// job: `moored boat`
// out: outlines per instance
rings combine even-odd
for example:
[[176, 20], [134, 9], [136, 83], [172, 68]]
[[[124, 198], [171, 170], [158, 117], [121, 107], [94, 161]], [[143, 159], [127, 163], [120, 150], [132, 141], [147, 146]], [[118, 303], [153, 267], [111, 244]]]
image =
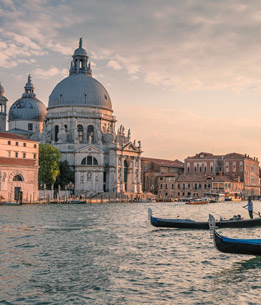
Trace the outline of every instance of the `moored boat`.
[[[156, 227], [179, 228], [184, 229], [209, 229], [209, 222], [207, 221], [196, 221], [189, 219], [178, 219], [180, 218], [172, 219], [168, 219], [160, 218], [152, 216], [152, 211], [150, 207], [148, 210], [149, 219], [151, 224], [152, 225]], [[217, 226], [220, 228], [241, 228], [261, 226], [261, 217], [256, 218], [252, 219], [242, 219], [239, 217], [232, 217], [234, 218], [228, 220], [224, 219], [221, 220], [216, 222]]]
[[196, 205], [207, 204], [210, 202], [206, 199], [193, 199], [195, 200], [191, 200], [184, 203], [190, 205]]
[[211, 215], [209, 215], [209, 226], [213, 233], [213, 241], [216, 248], [220, 251], [225, 253], [238, 254], [242, 254], [260, 256], [261, 254], [261, 239], [238, 239], [230, 238], [223, 236], [216, 232], [216, 228], [217, 228], [214, 217]]

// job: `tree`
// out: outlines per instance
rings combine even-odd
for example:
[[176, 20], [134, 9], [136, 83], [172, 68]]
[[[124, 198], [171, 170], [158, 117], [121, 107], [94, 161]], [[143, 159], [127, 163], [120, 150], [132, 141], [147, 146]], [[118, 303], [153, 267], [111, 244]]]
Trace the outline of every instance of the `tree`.
[[65, 189], [65, 186], [69, 184], [70, 182], [74, 183], [74, 172], [70, 167], [67, 161], [61, 161], [59, 164], [59, 168], [60, 172], [58, 176], [57, 177], [55, 184], [55, 188], [58, 188], [58, 185], [60, 185], [62, 189]]
[[59, 173], [59, 163], [61, 155], [58, 149], [49, 144], [40, 144], [39, 147], [39, 182], [41, 183], [53, 185], [54, 184]]

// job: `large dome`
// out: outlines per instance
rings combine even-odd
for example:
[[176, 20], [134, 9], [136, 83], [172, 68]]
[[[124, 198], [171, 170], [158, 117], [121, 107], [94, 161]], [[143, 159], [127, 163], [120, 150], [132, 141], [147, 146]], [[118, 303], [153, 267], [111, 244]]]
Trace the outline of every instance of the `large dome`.
[[111, 100], [108, 93], [101, 83], [100, 83], [92, 77], [92, 72], [90, 62], [88, 62], [88, 58], [86, 50], [82, 46], [82, 37], [79, 42], [79, 47], [75, 50], [71, 64], [70, 71], [70, 75], [59, 83], [57, 85], [52, 92], [49, 98], [48, 108], [64, 106], [78, 106], [97, 107], [112, 110]]
[[57, 85], [52, 92], [49, 98], [48, 108], [60, 106], [89, 106], [103, 108], [107, 109], [112, 110], [111, 101], [108, 93], [101, 83], [86, 74], [82, 74], [72, 74], [68, 77], [63, 80], [59, 83]]
[[9, 111], [9, 121], [22, 120], [35, 121], [42, 122], [47, 113], [46, 107], [45, 106], [41, 101], [37, 99], [35, 94], [34, 93], [34, 88], [32, 83], [31, 82], [31, 78], [29, 74], [28, 78], [28, 82], [26, 84], [25, 88], [25, 92], [22, 96], [22, 98], [18, 99], [11, 107]]

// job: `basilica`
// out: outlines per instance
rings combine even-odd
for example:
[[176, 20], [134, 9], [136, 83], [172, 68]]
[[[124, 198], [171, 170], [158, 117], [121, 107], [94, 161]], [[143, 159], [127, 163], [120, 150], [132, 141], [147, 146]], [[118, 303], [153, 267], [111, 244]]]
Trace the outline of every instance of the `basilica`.
[[[141, 142], [132, 140], [131, 132], [122, 126], [116, 129], [116, 118], [113, 114], [112, 104], [109, 94], [102, 84], [92, 77], [92, 70], [86, 50], [82, 47], [82, 39], [80, 39], [79, 46], [73, 54], [68, 76], [55, 86], [49, 97], [49, 101], [47, 109], [41, 101], [36, 98], [30, 74], [21, 97], [11, 106], [8, 114], [9, 132], [42, 143], [50, 143], [61, 152], [61, 161], [66, 160], [75, 171], [75, 195], [83, 194], [89, 196], [104, 192], [121, 192], [142, 193], [141, 164]], [[5, 130], [6, 103], [8, 99], [1, 93], [0, 104], [0, 129]]]

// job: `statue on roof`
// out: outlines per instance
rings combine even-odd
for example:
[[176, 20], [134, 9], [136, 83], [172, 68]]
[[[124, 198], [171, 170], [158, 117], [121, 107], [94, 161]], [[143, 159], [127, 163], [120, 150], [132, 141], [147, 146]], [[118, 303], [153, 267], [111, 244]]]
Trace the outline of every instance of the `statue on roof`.
[[79, 43], [79, 48], [82, 48], [82, 38], [80, 38]]

